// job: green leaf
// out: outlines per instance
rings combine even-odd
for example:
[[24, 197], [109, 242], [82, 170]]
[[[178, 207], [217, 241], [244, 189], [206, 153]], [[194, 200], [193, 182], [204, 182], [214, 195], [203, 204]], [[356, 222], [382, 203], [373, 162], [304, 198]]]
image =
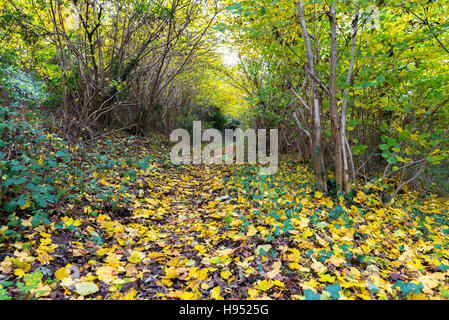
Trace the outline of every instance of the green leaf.
[[305, 301], [306, 300], [320, 300], [320, 295], [316, 293], [315, 293], [311, 290], [309, 289], [308, 289], [304, 290]]
[[389, 146], [394, 147], [397, 143], [395, 139], [393, 138], [388, 138], [387, 142]]
[[397, 161], [395, 157], [389, 157], [387, 160], [388, 163], [392, 164], [396, 164], [397, 162]]
[[14, 212], [16, 208], [17, 204], [16, 200], [14, 200], [10, 201], [5, 207], [5, 210], [10, 213]]
[[327, 285], [325, 289], [330, 293], [333, 299], [338, 299], [340, 298], [340, 294], [339, 293], [342, 289], [342, 287], [337, 283], [335, 283], [331, 285]]
[[410, 133], [407, 129], [405, 130], [403, 130], [399, 135], [399, 140], [403, 141], [407, 139], [408, 137], [409, 139]]

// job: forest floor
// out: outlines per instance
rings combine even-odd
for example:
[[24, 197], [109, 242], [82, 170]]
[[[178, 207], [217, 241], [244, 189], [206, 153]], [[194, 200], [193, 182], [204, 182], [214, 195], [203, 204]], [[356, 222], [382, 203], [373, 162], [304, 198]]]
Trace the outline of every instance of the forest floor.
[[[368, 183], [346, 197], [330, 197], [314, 191], [309, 167], [292, 157], [283, 157], [277, 174], [263, 179], [257, 175], [257, 168], [233, 166], [173, 166], [168, 160], [169, 148], [162, 143], [118, 135], [98, 140], [94, 147], [102, 162], [111, 164], [101, 169], [85, 163], [92, 170], [84, 170], [96, 187], [85, 191], [77, 202], [61, 201], [51, 204], [52, 215], [42, 223], [23, 212], [28, 205], [23, 205], [15, 214], [21, 218], [21, 228], [8, 224], [20, 236], [12, 237], [5, 224], [0, 230], [0, 297], [18, 299], [40, 298], [45, 299], [269, 299], [408, 299], [449, 298], [449, 200], [431, 195], [423, 197], [414, 191], [405, 190], [391, 203], [384, 203], [382, 193], [391, 190], [390, 181], [382, 184]], [[75, 176], [68, 176], [68, 183], [58, 185], [61, 189], [78, 182]], [[101, 195], [105, 190], [110, 193], [108, 200]], [[138, 160], [130, 162], [124, 155]], [[83, 161], [81, 152], [76, 161]]]

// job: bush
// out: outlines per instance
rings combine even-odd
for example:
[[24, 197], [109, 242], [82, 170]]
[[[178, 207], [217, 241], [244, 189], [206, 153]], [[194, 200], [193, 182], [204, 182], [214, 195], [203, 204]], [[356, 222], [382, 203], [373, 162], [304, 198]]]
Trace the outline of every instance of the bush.
[[0, 89], [8, 99], [25, 104], [29, 106], [36, 106], [44, 102], [48, 97], [43, 82], [36, 80], [29, 74], [10, 64], [0, 62]]
[[67, 168], [71, 158], [67, 151], [67, 146], [59, 141], [52, 141], [52, 136], [46, 134], [40, 129], [27, 122], [17, 119], [18, 112], [5, 107], [0, 107], [0, 154], [1, 186], [0, 204], [5, 211], [10, 213], [15, 212], [16, 208], [32, 210], [46, 208], [48, 203], [54, 203], [60, 195], [56, 195], [54, 186], [56, 179], [55, 173]]

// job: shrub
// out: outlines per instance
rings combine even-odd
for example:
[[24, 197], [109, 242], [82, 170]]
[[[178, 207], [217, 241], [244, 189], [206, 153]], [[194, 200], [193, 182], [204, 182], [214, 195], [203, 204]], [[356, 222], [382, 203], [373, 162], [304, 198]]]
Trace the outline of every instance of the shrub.
[[44, 102], [48, 97], [43, 82], [36, 80], [29, 74], [10, 64], [0, 62], [0, 89], [8, 99], [25, 104], [29, 106], [36, 106]]

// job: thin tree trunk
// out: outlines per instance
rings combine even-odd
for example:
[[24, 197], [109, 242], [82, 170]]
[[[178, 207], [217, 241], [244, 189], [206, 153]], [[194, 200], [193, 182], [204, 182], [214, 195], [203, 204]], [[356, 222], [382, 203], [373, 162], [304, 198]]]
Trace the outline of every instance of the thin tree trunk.
[[336, 92], [336, 80], [337, 58], [337, 42], [336, 19], [336, 2], [331, 3], [329, 15], [331, 39], [331, 62], [330, 67], [329, 90], [329, 99], [331, 118], [331, 123], [332, 135], [334, 143], [334, 147], [335, 159], [334, 158], [335, 167], [336, 187], [338, 192], [341, 192], [343, 188], [343, 174], [342, 151], [343, 142], [340, 135], [338, 124], [338, 114]]
[[[351, 188], [351, 184], [348, 171], [348, 157], [351, 157], [349, 162], [353, 163], [352, 155], [349, 149], [350, 147], [349, 143], [346, 137], [346, 113], [348, 101], [347, 96], [349, 92], [347, 87], [343, 93], [343, 97], [341, 115], [341, 121], [340, 125], [341, 131], [340, 135], [341, 139], [343, 164], [343, 183], [345, 192], [350, 192]], [[358, 28], [358, 22], [360, 10], [358, 5], [356, 5], [355, 16], [353, 22], [353, 29], [351, 41], [351, 56], [347, 75], [346, 82], [348, 86], [352, 84], [352, 78], [355, 58], [356, 50], [356, 39]], [[348, 153], [346, 150], [345, 143], [347, 143]]]
[[315, 71], [313, 54], [304, 14], [303, 2], [299, 0], [298, 4], [299, 16], [305, 45], [307, 54], [309, 72], [311, 73], [312, 99], [313, 104], [312, 108], [312, 161], [317, 189], [322, 192], [327, 192], [327, 188], [323, 163], [323, 157], [321, 147], [321, 125], [320, 112], [319, 97], [316, 78], [315, 77], [316, 73]]

